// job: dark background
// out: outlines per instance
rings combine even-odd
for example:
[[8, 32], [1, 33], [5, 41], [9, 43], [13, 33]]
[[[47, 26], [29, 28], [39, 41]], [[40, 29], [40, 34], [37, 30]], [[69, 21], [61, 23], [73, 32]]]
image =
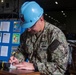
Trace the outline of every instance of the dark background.
[[[74, 0], [34, 0], [32, 0], [37, 2], [41, 5], [40, 6], [44, 8], [44, 16], [45, 20], [46, 20], [51, 23], [55, 25], [61, 29], [65, 34], [68, 34], [67, 37], [70, 36], [70, 38], [75, 39], [76, 39], [76, 2], [75, 4], [76, 1]], [[4, 0], [4, 2], [0, 2], [0, 19], [3, 20], [20, 19], [19, 18], [19, 13], [20, 7], [22, 4], [23, 3], [26, 1], [33, 1], [31, 0]], [[57, 4], [55, 4], [56, 1], [59, 3]]]

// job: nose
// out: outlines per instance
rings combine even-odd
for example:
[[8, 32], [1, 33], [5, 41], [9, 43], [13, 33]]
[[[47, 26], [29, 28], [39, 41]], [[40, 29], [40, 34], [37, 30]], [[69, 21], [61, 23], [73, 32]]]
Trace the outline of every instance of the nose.
[[28, 32], [32, 31], [31, 30], [31, 28], [28, 28]]

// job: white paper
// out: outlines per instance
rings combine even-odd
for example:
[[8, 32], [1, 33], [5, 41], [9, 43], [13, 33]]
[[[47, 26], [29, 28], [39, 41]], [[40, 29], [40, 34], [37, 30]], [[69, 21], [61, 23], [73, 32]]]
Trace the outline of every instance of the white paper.
[[3, 38], [2, 43], [9, 43], [10, 39], [10, 33], [3, 33]]
[[8, 56], [8, 46], [2, 46], [1, 49], [1, 56]]
[[0, 42], [1, 44], [2, 33], [0, 31]]
[[1, 22], [1, 30], [4, 31], [9, 31], [10, 26], [10, 22]]
[[11, 63], [9, 68], [12, 69], [16, 69], [16, 66], [12, 65], [12, 63]]

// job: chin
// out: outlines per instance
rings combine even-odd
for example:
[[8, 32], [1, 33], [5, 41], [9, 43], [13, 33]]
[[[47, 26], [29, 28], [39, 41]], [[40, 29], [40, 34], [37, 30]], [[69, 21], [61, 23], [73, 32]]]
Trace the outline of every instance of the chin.
[[30, 34], [34, 35], [38, 33], [39, 32], [33, 32]]

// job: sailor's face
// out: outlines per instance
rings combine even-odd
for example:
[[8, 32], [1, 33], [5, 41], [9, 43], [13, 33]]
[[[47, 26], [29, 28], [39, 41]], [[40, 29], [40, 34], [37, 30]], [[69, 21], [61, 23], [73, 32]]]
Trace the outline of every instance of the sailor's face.
[[35, 34], [39, 32], [41, 29], [41, 21], [39, 20], [30, 28], [28, 28], [28, 32], [32, 33], [30, 34]]

